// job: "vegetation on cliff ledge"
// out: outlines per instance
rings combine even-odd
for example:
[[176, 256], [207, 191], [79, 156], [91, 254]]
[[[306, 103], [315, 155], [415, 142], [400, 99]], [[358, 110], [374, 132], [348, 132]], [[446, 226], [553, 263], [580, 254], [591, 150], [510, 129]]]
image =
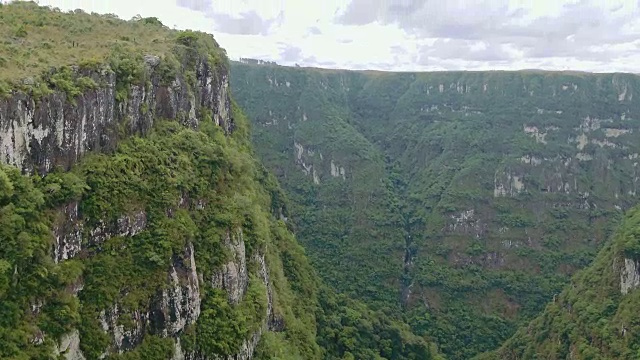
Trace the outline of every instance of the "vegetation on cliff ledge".
[[0, 62], [0, 95], [6, 95], [15, 90], [25, 91], [37, 97], [48, 94], [55, 89], [64, 91], [71, 97], [78, 95], [86, 88], [96, 86], [89, 77], [77, 76], [77, 72], [108, 69], [116, 73], [118, 81], [123, 85], [142, 81], [141, 74], [144, 56], [157, 56], [160, 61], [161, 70], [169, 78], [181, 69], [181, 63], [187, 64], [188, 49], [197, 43], [201, 54], [208, 54], [210, 64], [224, 68], [228, 66], [225, 52], [217, 43], [212, 35], [199, 32], [172, 30], [162, 24], [158, 19], [138, 17], [125, 21], [112, 14], [88, 14], [79, 9], [68, 13], [50, 7], [40, 6], [31, 1], [15, 1], [0, 7]]
[[[0, 7], [0, 36], [3, 40], [0, 44], [0, 78], [12, 81], [19, 80], [46, 72], [51, 68], [78, 65], [92, 61], [103, 61], [111, 55], [114, 49], [125, 49], [132, 52], [162, 56], [172, 51], [181, 32], [170, 29], [155, 18], [145, 18], [138, 16], [125, 21], [112, 14], [89, 14], [80, 9], [70, 12], [64, 12], [59, 9], [39, 5], [32, 1], [14, 1]], [[217, 51], [220, 58], [224, 57], [224, 50], [218, 47]]]

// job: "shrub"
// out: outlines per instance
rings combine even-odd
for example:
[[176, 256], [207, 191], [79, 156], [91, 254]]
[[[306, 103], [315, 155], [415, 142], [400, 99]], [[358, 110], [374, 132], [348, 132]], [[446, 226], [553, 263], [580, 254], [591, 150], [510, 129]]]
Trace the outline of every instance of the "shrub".
[[26, 28], [24, 24], [21, 24], [15, 31], [15, 36], [19, 38], [23, 38], [27, 37], [28, 34]]

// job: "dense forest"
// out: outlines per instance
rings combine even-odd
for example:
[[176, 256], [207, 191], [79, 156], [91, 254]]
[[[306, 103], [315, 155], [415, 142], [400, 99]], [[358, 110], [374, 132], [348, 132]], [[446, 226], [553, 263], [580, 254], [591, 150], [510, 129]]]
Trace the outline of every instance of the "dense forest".
[[369, 305], [403, 315], [416, 334], [431, 336], [450, 359], [466, 359], [499, 346], [543, 309], [567, 285], [572, 274], [588, 265], [612, 234], [625, 210], [637, 203], [637, 159], [640, 145], [635, 134], [640, 127], [640, 106], [633, 93], [640, 87], [640, 77], [628, 74], [595, 74], [527, 71], [503, 72], [392, 73], [327, 70], [232, 62], [231, 78], [234, 95], [253, 123], [253, 139], [257, 152], [267, 167], [275, 173], [293, 202], [292, 216], [300, 226], [298, 234], [320, 276], [341, 291], [366, 301]]
[[484, 355], [481, 359], [526, 359], [537, 358], [560, 359], [572, 358], [589, 359], [637, 359], [640, 355], [640, 342], [637, 335], [639, 323], [637, 309], [640, 304], [640, 298], [635, 290], [640, 284], [638, 280], [640, 237], [640, 208], [636, 207], [627, 213], [613, 237], [606, 244], [590, 266], [576, 275], [562, 293], [554, 297], [551, 303], [546, 306], [545, 310], [526, 326], [522, 328], [497, 351]]

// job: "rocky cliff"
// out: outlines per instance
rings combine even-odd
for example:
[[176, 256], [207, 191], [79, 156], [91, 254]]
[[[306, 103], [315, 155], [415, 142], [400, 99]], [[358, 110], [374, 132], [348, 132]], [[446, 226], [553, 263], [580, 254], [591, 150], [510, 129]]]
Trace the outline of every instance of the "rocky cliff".
[[[275, 330], [286, 333], [292, 318], [282, 312], [300, 311], [299, 319], [313, 327], [313, 311], [300, 310], [315, 305], [315, 298], [298, 300], [281, 268], [280, 252], [267, 247], [289, 246], [288, 264], [310, 272], [304, 256], [284, 223], [275, 216], [283, 212], [283, 205], [271, 204], [270, 196], [280, 190], [254, 160], [246, 143], [246, 121], [230, 99], [227, 59], [211, 35], [192, 32], [172, 32], [156, 24], [77, 14], [64, 14], [33, 4], [19, 2], [0, 8], [4, 16], [60, 17], [61, 21], [90, 21], [97, 35], [101, 26], [130, 27], [167, 35], [170, 46], [143, 53], [138, 47], [117, 47], [105, 58], [52, 67], [46, 72], [13, 83], [0, 102], [0, 170], [0, 299], [2, 303], [0, 327], [0, 357], [10, 359], [61, 357], [67, 359], [252, 359], [264, 332]], [[298, 341], [305, 341], [309, 359], [318, 356], [313, 333], [298, 329]], [[274, 281], [281, 294], [276, 300]]]
[[70, 80], [89, 79], [97, 86], [71, 98], [63, 91], [54, 91], [47, 95], [36, 98], [32, 95], [18, 92], [0, 100], [0, 137], [1, 141], [0, 156], [3, 162], [21, 168], [24, 172], [44, 174], [59, 166], [68, 171], [86, 152], [112, 152], [123, 137], [133, 135], [145, 135], [153, 126], [155, 118], [175, 119], [196, 129], [198, 125], [198, 111], [206, 110], [214, 114], [215, 122], [229, 133], [233, 128], [230, 106], [228, 74], [224, 67], [216, 67], [204, 57], [198, 59], [195, 67], [196, 81], [193, 87], [187, 83], [184, 74], [177, 74], [175, 78], [167, 79], [157, 70], [162, 60], [156, 55], [146, 55], [144, 59], [143, 79], [133, 84], [126, 84], [126, 98], [121, 101], [116, 100], [116, 88], [121, 80], [109, 66], [104, 66], [97, 70], [74, 68]]
[[[72, 98], [58, 89], [38, 100], [25, 93], [16, 93], [0, 101], [0, 137], [2, 162], [20, 168], [23, 172], [44, 175], [57, 168], [69, 170], [88, 153], [113, 153], [120, 141], [131, 135], [144, 136], [153, 128], [155, 119], [173, 119], [194, 129], [198, 128], [200, 120], [196, 115], [207, 111], [214, 115], [215, 124], [229, 134], [233, 131], [229, 93], [228, 73], [222, 68], [215, 68], [205, 59], [200, 59], [196, 65], [196, 88], [191, 88], [180, 74], [167, 85], [162, 85], [155, 68], [160, 64], [160, 57], [149, 55], [144, 58], [146, 85], [130, 85], [127, 98], [120, 102], [116, 100], [116, 84], [118, 80], [113, 70], [107, 66], [96, 72], [74, 71], [74, 79], [81, 77], [91, 78], [99, 86]], [[254, 262], [258, 268], [256, 273], [266, 290], [266, 312], [261, 316], [267, 320], [272, 314], [271, 287], [263, 253], [246, 254], [241, 227], [229, 231], [223, 238], [222, 246], [230, 253], [229, 260], [219, 269], [206, 274], [197, 271], [195, 246], [190, 242], [171, 256], [170, 265], [166, 277], [167, 288], [161, 290], [151, 301], [147, 309], [128, 310], [117, 303], [99, 312], [99, 320], [102, 328], [112, 339], [104, 354], [119, 353], [136, 348], [148, 333], [176, 339], [176, 352], [173, 358], [211, 358], [207, 354], [185, 353], [180, 347], [179, 336], [187, 326], [196, 324], [201, 312], [201, 298], [200, 281], [206, 287], [219, 288], [228, 293], [230, 304], [237, 304], [243, 300], [249, 281], [248, 261]], [[133, 238], [147, 229], [149, 215], [143, 210], [121, 215], [111, 219], [92, 219], [96, 225], [89, 225], [79, 208], [81, 200], [60, 205], [60, 219], [54, 223], [52, 234], [55, 239], [52, 249], [53, 261], [57, 263], [69, 260], [102, 246], [114, 237]], [[79, 334], [76, 329], [61, 337], [56, 350], [68, 359], [83, 359]], [[261, 327], [245, 341], [236, 354], [227, 355], [231, 359], [250, 359], [260, 337]], [[201, 208], [205, 205], [180, 198], [178, 205], [183, 208]], [[81, 278], [71, 293], [77, 295], [84, 288]], [[124, 315], [132, 322], [126, 327], [119, 322]], [[33, 342], [42, 342], [47, 334], [42, 332]]]

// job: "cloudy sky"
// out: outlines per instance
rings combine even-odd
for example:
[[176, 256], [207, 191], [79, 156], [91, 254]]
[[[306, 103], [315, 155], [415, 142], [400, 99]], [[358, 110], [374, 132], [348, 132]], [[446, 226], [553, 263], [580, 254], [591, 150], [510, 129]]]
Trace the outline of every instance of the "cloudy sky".
[[640, 0], [500, 0], [170, 0], [39, 0], [40, 4], [54, 6], [65, 10], [80, 8], [90, 11], [114, 13], [127, 20], [136, 15], [159, 17], [165, 25], [182, 29], [188, 28], [212, 33], [232, 58], [247, 57], [279, 62], [278, 64], [358, 69], [401, 70], [448, 70], [527, 69], [533, 68], [606, 72], [620, 71], [640, 73]]

